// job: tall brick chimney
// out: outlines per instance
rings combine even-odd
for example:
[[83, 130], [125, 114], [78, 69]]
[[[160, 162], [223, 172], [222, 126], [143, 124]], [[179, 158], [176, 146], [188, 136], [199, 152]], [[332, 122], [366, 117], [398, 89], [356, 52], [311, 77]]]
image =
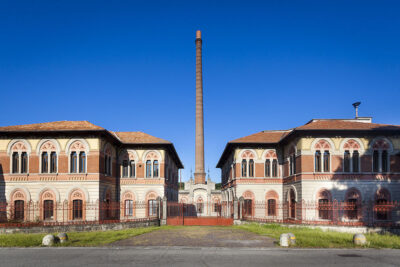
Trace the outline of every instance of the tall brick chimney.
[[196, 137], [195, 142], [195, 171], [194, 175], [195, 179], [195, 184], [205, 184], [206, 174], [204, 168], [204, 131], [203, 108], [203, 93], [202, 70], [202, 46], [201, 31], [198, 30], [196, 33], [196, 38], [195, 42], [196, 46], [196, 128], [195, 133]]

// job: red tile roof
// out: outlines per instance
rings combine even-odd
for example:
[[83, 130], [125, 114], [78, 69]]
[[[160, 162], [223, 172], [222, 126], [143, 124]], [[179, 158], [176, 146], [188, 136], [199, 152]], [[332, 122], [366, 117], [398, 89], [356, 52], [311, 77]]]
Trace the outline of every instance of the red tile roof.
[[56, 121], [54, 122], [40, 123], [32, 124], [20, 125], [0, 127], [0, 132], [30, 132], [51, 131], [71, 131], [102, 130], [106, 130], [99, 126], [93, 124], [87, 121]]
[[244, 137], [233, 140], [228, 143], [277, 143], [289, 133], [292, 131], [290, 130], [286, 130], [288, 131], [264, 131], [260, 132]]
[[113, 132], [118, 138], [122, 143], [135, 144], [170, 144], [172, 143], [168, 141], [160, 138], [158, 138], [142, 132]]
[[359, 122], [352, 120], [328, 119], [315, 119], [304, 125], [295, 128], [295, 130], [400, 130], [400, 126], [398, 125], [381, 124], [365, 122]]

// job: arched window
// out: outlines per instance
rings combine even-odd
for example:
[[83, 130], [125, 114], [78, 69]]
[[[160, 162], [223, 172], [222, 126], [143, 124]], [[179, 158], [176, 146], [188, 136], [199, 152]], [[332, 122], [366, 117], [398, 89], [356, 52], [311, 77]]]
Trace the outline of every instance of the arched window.
[[76, 152], [72, 152], [70, 156], [70, 172], [73, 173], [77, 173], [77, 154]]
[[361, 149], [359, 142], [353, 139], [349, 139], [344, 144], [342, 149], [344, 150], [343, 161], [343, 172], [359, 172], [360, 168], [359, 155], [359, 149]]
[[254, 177], [254, 161], [255, 160], [251, 159], [249, 161], [249, 177]]
[[50, 220], [54, 219], [54, 204], [53, 200], [44, 200], [43, 203], [43, 216], [44, 220]]
[[105, 175], [110, 176], [112, 175], [112, 149], [110, 144], [106, 144], [104, 150], [104, 171]]
[[28, 157], [26, 152], [22, 152], [21, 155], [21, 173], [27, 173], [28, 171]]
[[274, 159], [272, 163], [272, 173], [273, 177], [277, 177], [278, 175], [278, 168], [277, 159]]
[[159, 167], [158, 160], [154, 160], [153, 163], [153, 177], [159, 177]]
[[325, 190], [321, 191], [320, 191], [318, 195], [318, 215], [319, 219], [321, 219], [326, 220], [331, 219], [331, 197], [329, 191]]
[[49, 140], [47, 141], [46, 141], [40, 145], [40, 149], [39, 151], [41, 159], [40, 163], [41, 167], [40, 166], [41, 173], [56, 173], [57, 171], [57, 155], [55, 143]]
[[79, 154], [79, 173], [85, 173], [86, 171], [86, 153], [83, 151], [82, 150]]
[[270, 159], [267, 159], [265, 162], [265, 176], [267, 177], [271, 177], [271, 164]]
[[129, 176], [131, 177], [135, 177], [135, 162], [136, 161], [132, 160], [130, 162], [130, 172]]
[[268, 199], [268, 216], [276, 216], [276, 200], [274, 199]]
[[329, 151], [324, 151], [324, 172], [329, 172], [330, 170], [330, 155]]
[[147, 160], [146, 163], [146, 177], [149, 178], [151, 177], [151, 160]]
[[344, 172], [350, 172], [350, 151], [346, 150], [344, 153], [344, 157], [343, 161], [344, 160], [343, 164], [344, 168]]
[[243, 159], [242, 162], [242, 167], [241, 165], [242, 173], [242, 177], [247, 177], [247, 163], [246, 159]]
[[389, 166], [390, 160], [389, 149], [391, 148], [389, 144], [386, 140], [382, 139], [380, 139], [375, 141], [372, 147], [373, 151], [373, 171], [376, 172], [389, 172]]
[[375, 197], [375, 215], [377, 220], [388, 220], [390, 219], [390, 215], [391, 207], [389, 204], [390, 200], [390, 194], [387, 190], [382, 188], [377, 191]]
[[50, 155], [50, 173], [56, 173], [57, 171], [57, 156], [56, 152], [51, 152]]
[[315, 172], [321, 172], [321, 153], [318, 149], [315, 153]]
[[80, 199], [75, 199], [74, 201], [73, 199], [72, 215], [72, 219], [75, 220], [81, 220], [83, 217], [83, 201]]
[[24, 219], [24, 208], [25, 204], [24, 200], [15, 200], [14, 203], [14, 220], [19, 221], [23, 221]]
[[346, 205], [345, 209], [347, 212], [347, 219], [354, 220], [360, 219], [359, 218], [359, 214], [360, 210], [361, 198], [360, 194], [357, 189], [351, 188], [353, 189], [349, 189], [346, 194]]
[[48, 173], [48, 166], [49, 162], [48, 158], [48, 154], [47, 152], [43, 152], [42, 154], [41, 171], [43, 173]]
[[158, 207], [157, 200], [153, 199], [149, 199], [148, 202], [148, 213], [149, 217], [153, 216], [157, 216], [158, 214]]
[[125, 200], [125, 216], [133, 216], [133, 200], [132, 200], [128, 199], [130, 200]]
[[16, 141], [12, 146], [10, 150], [11, 150], [10, 156], [11, 168], [10, 173], [19, 173], [23, 174], [28, 173], [28, 162], [29, 158], [27, 145], [24, 142], [20, 141]]
[[13, 152], [12, 157], [12, 173], [19, 173], [19, 156], [18, 152]]
[[128, 162], [127, 160], [123, 160], [122, 165], [122, 176], [124, 177], [128, 177]]

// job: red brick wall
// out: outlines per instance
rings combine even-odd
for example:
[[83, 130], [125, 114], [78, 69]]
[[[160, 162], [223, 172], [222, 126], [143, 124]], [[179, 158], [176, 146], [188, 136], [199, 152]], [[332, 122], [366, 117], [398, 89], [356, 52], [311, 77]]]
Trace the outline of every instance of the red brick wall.
[[[68, 168], [68, 155], [61, 153], [58, 158], [58, 172], [62, 173], [66, 173], [69, 172]], [[90, 162], [89, 160], [88, 163]]]
[[39, 156], [33, 153], [32, 152], [29, 158], [29, 164], [28, 162], [29, 168], [29, 172], [32, 173], [38, 173], [39, 171]]
[[343, 170], [342, 161], [342, 157], [338, 155], [331, 155], [331, 172], [342, 172]]
[[369, 155], [363, 155], [365, 156], [361, 156], [361, 171], [364, 172], [371, 172], [372, 170], [372, 157]]
[[0, 163], [3, 173], [9, 173], [10, 171], [10, 157], [5, 153], [0, 153]]

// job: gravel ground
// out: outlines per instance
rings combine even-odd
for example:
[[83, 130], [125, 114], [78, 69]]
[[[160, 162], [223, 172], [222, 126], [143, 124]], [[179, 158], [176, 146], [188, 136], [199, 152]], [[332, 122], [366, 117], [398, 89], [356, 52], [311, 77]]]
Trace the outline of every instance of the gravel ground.
[[259, 248], [274, 247], [274, 239], [266, 236], [263, 236], [243, 230], [225, 227], [195, 226], [187, 226], [181, 227], [165, 229], [155, 231], [112, 243], [111, 246], [174, 246], [197, 247], [224, 247], [231, 248], [236, 247]]

